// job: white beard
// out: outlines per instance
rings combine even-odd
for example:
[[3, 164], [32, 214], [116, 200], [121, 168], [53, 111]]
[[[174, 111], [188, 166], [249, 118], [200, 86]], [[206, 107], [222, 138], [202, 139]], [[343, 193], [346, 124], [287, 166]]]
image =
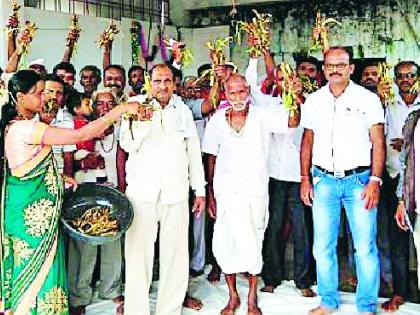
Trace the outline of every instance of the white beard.
[[236, 102], [232, 104], [232, 109], [235, 111], [243, 111], [246, 107], [247, 104], [246, 101], [241, 101], [243, 102]]
[[241, 101], [232, 102], [230, 103], [234, 111], [243, 111], [246, 107], [249, 102], [250, 98], [248, 96], [245, 100]]

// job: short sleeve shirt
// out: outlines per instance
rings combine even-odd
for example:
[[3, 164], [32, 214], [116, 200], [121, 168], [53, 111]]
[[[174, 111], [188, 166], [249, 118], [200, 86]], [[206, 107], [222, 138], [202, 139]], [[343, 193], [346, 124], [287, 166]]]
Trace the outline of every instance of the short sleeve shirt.
[[314, 134], [314, 140], [312, 152], [312, 164], [321, 167], [330, 171], [338, 170], [340, 171], [354, 169], [360, 166], [371, 166], [371, 152], [372, 144], [370, 138], [369, 129], [374, 125], [384, 123], [384, 114], [381, 103], [377, 95], [358, 85], [350, 81], [343, 94], [336, 98], [333, 95], [328, 84], [309, 96], [302, 107], [302, 111], [301, 124], [304, 128], [312, 130]]

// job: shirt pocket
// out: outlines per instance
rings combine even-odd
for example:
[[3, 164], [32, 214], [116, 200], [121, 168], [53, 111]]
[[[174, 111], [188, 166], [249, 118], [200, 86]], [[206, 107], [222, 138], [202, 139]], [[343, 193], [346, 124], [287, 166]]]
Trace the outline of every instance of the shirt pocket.
[[347, 106], [342, 114], [340, 118], [339, 125], [343, 127], [345, 132], [349, 137], [349, 139], [355, 139], [352, 137], [358, 137], [358, 136], [367, 132], [366, 123], [366, 112], [362, 109], [358, 107], [351, 107]]

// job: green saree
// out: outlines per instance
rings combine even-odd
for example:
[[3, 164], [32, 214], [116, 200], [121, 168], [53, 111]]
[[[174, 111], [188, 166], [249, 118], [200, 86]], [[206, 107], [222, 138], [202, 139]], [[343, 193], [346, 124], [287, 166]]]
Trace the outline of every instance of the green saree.
[[12, 175], [8, 167], [4, 167], [4, 173], [1, 209], [1, 249], [0, 256], [1, 267], [0, 278], [1, 284], [0, 299], [1, 303], [0, 310], [8, 314], [20, 315], [35, 314], [55, 315], [68, 314], [68, 304], [66, 282], [64, 250], [63, 245], [59, 237], [59, 221], [63, 192], [62, 180], [58, 173], [50, 146], [43, 146], [36, 163], [31, 163], [23, 176]]

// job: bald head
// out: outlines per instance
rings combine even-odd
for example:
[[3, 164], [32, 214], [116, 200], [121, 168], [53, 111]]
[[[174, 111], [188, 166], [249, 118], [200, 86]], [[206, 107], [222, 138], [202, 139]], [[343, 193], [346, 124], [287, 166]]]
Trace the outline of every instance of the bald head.
[[244, 76], [237, 73], [230, 75], [225, 83], [226, 87], [226, 89], [228, 88], [227, 86], [231, 84], [233, 83], [231, 82], [240, 82], [246, 86], [248, 86], [248, 84], [245, 77]]
[[352, 56], [350, 52], [345, 48], [340, 46], [333, 46], [335, 47], [330, 47], [324, 54], [324, 62], [331, 54], [333, 55], [340, 54], [344, 54], [348, 56], [348, 60], [350, 64], [352, 61]]

